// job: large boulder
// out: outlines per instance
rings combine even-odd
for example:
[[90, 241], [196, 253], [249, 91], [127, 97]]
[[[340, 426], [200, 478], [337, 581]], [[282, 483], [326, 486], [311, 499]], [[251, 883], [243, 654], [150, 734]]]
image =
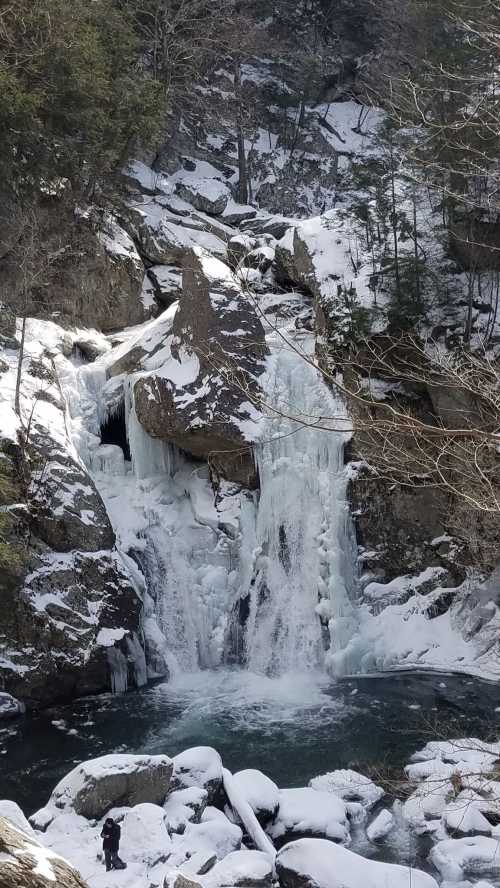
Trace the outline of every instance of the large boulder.
[[349, 813], [350, 806], [361, 805], [365, 811], [371, 810], [385, 794], [384, 790], [376, 785], [371, 779], [355, 771], [348, 769], [342, 769], [312, 778], [308, 785], [315, 790], [333, 793], [345, 801]]
[[207, 792], [206, 800], [209, 805], [216, 799], [221, 789], [223, 777], [223, 767], [222, 760], [218, 752], [210, 747], [194, 747], [184, 751], [173, 758], [172, 789], [180, 789], [196, 788]]
[[[69, 808], [77, 814], [89, 819], [97, 819], [102, 817], [113, 808], [121, 806], [131, 807], [145, 803], [160, 805], [164, 802], [169, 790], [173, 764], [167, 756], [159, 755], [155, 756], [120, 754], [112, 754], [81, 763], [59, 782], [53, 791], [48, 805], [61, 809]], [[160, 811], [160, 815], [164, 818], [164, 812]]]
[[276, 869], [281, 888], [361, 888], [409, 888], [437, 888], [437, 883], [433, 877], [414, 868], [384, 863], [364, 858], [340, 846], [328, 841], [319, 839], [303, 839], [289, 843], [277, 854]]
[[234, 784], [238, 791], [246, 799], [262, 826], [275, 818], [278, 811], [280, 800], [280, 792], [278, 786], [266, 775], [257, 769], [245, 769], [233, 775]]
[[269, 835], [281, 845], [292, 838], [313, 837], [327, 838], [340, 843], [349, 843], [349, 827], [346, 804], [341, 798], [329, 792], [324, 792], [310, 788], [282, 789], [279, 796], [279, 810], [276, 820], [268, 829]]
[[263, 371], [266, 352], [264, 329], [250, 297], [244, 292], [227, 266], [201, 249], [195, 249], [186, 257], [183, 274], [183, 294], [174, 321], [169, 360], [156, 370], [140, 377], [134, 385], [135, 410], [138, 420], [151, 436], [173, 443], [194, 456], [208, 461], [214, 475], [251, 486], [257, 482], [251, 444], [258, 438], [261, 415], [259, 406], [262, 395], [258, 379]]
[[213, 216], [219, 216], [224, 212], [228, 204], [231, 194], [230, 189], [221, 180], [199, 177], [190, 177], [192, 178], [181, 180], [177, 185], [176, 190], [180, 197], [181, 197], [200, 211]]
[[25, 832], [0, 815], [0, 888], [88, 888], [78, 872], [61, 857], [38, 842], [31, 833]]
[[229, 888], [233, 886], [237, 888], [269, 888], [273, 883], [273, 861], [270, 855], [256, 850], [242, 850], [232, 852], [214, 866], [203, 880], [204, 888]]

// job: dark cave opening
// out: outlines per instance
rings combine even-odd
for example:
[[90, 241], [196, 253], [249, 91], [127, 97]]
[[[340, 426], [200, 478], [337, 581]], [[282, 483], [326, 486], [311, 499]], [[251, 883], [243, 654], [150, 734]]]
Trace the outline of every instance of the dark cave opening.
[[131, 455], [126, 430], [125, 413], [124, 404], [113, 415], [109, 416], [105, 423], [101, 427], [100, 431], [101, 441], [101, 445], [110, 444], [119, 446], [122, 450], [126, 461], [131, 461]]

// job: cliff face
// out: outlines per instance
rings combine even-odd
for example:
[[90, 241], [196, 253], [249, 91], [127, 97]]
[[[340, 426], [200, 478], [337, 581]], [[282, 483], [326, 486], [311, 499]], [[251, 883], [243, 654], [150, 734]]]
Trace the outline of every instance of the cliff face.
[[[384, 113], [359, 103], [367, 68], [354, 63], [356, 47], [347, 43], [345, 55], [321, 92], [304, 98], [293, 68], [272, 56], [242, 66], [242, 88], [255, 114], [244, 137], [250, 189], [248, 205], [237, 202], [239, 163], [233, 108], [226, 98], [234, 87], [231, 71], [221, 67], [203, 90], [210, 112], [201, 123], [187, 113], [146, 164], [138, 160], [124, 171], [125, 196], [108, 208], [88, 206], [71, 216], [58, 196], [47, 198], [42, 220], [44, 242], [55, 259], [50, 287], [30, 291], [26, 300], [6, 300], [9, 312], [30, 317], [25, 345], [5, 318], [2, 331], [0, 432], [4, 457], [17, 484], [11, 496], [12, 536], [22, 547], [22, 563], [3, 577], [5, 607], [0, 626], [0, 670], [5, 689], [35, 705], [146, 679], [142, 646], [147, 649], [151, 674], [166, 674], [165, 636], [156, 632], [151, 594], [145, 596], [137, 563], [148, 561], [139, 542], [114, 538], [118, 522], [92, 480], [96, 470], [120, 473], [136, 444], [134, 472], [140, 480], [170, 469], [174, 445], [205, 478], [207, 465], [218, 497], [208, 510], [184, 478], [196, 519], [211, 553], [237, 549], [242, 505], [260, 485], [253, 457], [263, 415], [269, 412], [264, 385], [267, 355], [264, 329], [300, 332], [315, 339], [315, 352], [330, 387], [338, 389], [339, 355], [354, 354], [357, 376], [377, 393], [377, 404], [408, 406], [429, 424], [449, 424], [450, 412], [471, 415], [475, 405], [450, 403], [450, 390], [389, 379], [375, 365], [368, 344], [392, 335], [406, 309], [395, 303], [384, 271], [393, 230], [373, 223], [373, 170], [386, 160], [387, 144], [378, 136]], [[497, 516], [478, 519], [473, 529], [450, 491], [384, 477], [370, 462], [370, 444], [358, 428], [349, 447], [350, 499], [359, 549], [359, 599], [375, 616], [399, 603], [416, 608], [427, 621], [446, 616], [467, 639], [480, 638], [480, 656], [495, 655], [496, 591], [470, 578], [471, 568], [493, 569]], [[401, 202], [400, 257], [409, 264], [417, 236], [421, 251], [432, 256], [432, 275], [450, 295], [445, 304], [436, 297], [418, 334], [432, 334], [446, 352], [464, 319], [467, 282], [462, 270], [451, 265], [440, 231], [440, 218], [423, 191], [417, 194], [418, 217], [410, 237], [415, 195], [398, 180]], [[476, 296], [471, 331], [478, 343], [487, 332], [495, 348], [498, 340], [497, 320], [482, 277]], [[1, 265], [0, 280], [7, 294], [21, 268], [9, 259]], [[87, 404], [74, 380], [82, 365], [87, 368]], [[16, 373], [22, 361], [20, 417], [14, 411]], [[339, 383], [354, 417], [357, 403], [345, 381]], [[373, 417], [374, 403], [368, 404], [365, 419]], [[237, 595], [242, 622], [248, 618]]]

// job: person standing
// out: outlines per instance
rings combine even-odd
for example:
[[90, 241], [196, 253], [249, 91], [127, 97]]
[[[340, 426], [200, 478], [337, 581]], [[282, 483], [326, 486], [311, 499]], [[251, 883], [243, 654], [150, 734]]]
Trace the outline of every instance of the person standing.
[[105, 822], [101, 834], [103, 841], [103, 849], [105, 858], [106, 872], [116, 868], [122, 868], [117, 865], [120, 863], [118, 855], [121, 833], [120, 825], [114, 821], [112, 817], [108, 817]]

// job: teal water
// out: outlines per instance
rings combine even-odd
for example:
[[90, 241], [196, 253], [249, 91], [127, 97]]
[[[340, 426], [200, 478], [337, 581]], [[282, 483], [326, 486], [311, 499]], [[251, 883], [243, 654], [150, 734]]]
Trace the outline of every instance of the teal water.
[[464, 676], [427, 674], [394, 674], [378, 677], [363, 677], [331, 682], [315, 676], [287, 676], [277, 680], [238, 671], [202, 672], [119, 697], [110, 695], [88, 698], [7, 724], [0, 728], [0, 797], [15, 799], [28, 814], [45, 804], [55, 783], [79, 761], [112, 752], [138, 752], [175, 754], [193, 745], [216, 746], [231, 771], [253, 766], [262, 770], [282, 787], [307, 785], [309, 778], [332, 769], [349, 766], [372, 773], [401, 768], [418, 748], [429, 740], [469, 736], [491, 739], [500, 729], [500, 686]]

